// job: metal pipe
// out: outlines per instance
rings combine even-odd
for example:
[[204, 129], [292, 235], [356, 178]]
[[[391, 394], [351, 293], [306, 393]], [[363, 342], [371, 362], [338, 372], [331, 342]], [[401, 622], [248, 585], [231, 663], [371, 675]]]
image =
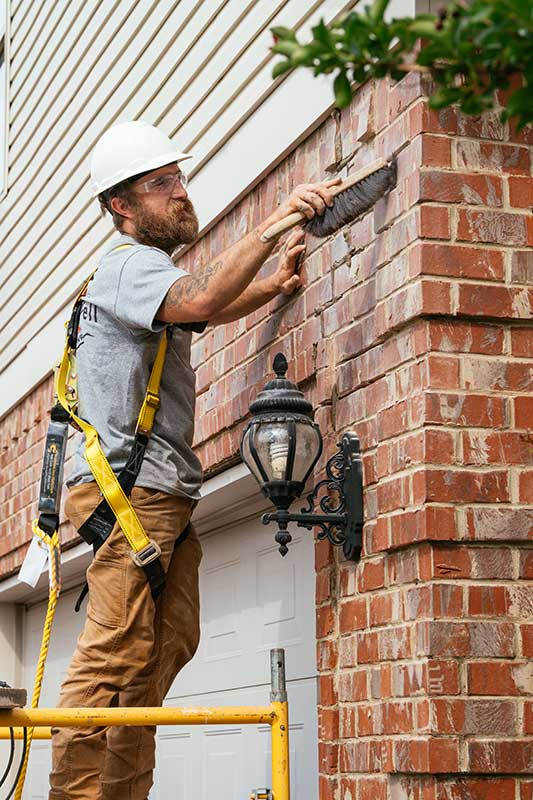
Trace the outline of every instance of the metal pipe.
[[271, 702], [287, 702], [285, 666], [285, 656], [284, 649], [280, 648], [275, 648], [270, 651], [271, 687], [271, 691], [270, 698]]
[[273, 725], [276, 718], [276, 708], [272, 705], [267, 707], [257, 706], [232, 707], [150, 708], [84, 708], [16, 709], [0, 711], [0, 723], [7, 727], [104, 727], [116, 725], [142, 726], [149, 725], [178, 725], [229, 724], [268, 724]]
[[275, 720], [272, 725], [272, 788], [273, 800], [290, 800], [290, 764], [288, 707], [286, 686], [285, 657], [284, 649], [277, 648], [270, 651], [271, 674], [271, 703], [275, 711]]
[[[33, 739], [36, 740], [51, 740], [51, 728], [47, 727], [41, 727], [34, 730]], [[11, 736], [10, 728], [0, 727], [0, 741], [5, 740], [9, 740]], [[13, 731], [15, 740], [23, 740], [23, 728], [14, 728]]]
[[273, 800], [290, 800], [290, 776], [289, 753], [289, 737], [288, 706], [288, 702], [275, 702], [271, 704], [275, 709], [276, 713], [275, 720], [272, 726], [272, 788]]

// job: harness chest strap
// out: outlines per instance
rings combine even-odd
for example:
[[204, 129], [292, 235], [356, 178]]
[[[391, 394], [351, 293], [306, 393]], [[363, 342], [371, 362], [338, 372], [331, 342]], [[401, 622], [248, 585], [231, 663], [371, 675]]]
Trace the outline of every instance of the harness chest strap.
[[[86, 436], [85, 456], [94, 478], [107, 502], [112, 510], [130, 546], [133, 560], [140, 566], [145, 566], [159, 557], [160, 547], [149, 539], [134, 509], [116, 477], [100, 445], [98, 434], [94, 427], [78, 416], [75, 412], [77, 401], [75, 397], [67, 397], [66, 389], [70, 371], [70, 363], [72, 350], [68, 335], [67, 340], [59, 368], [56, 374], [55, 389], [59, 402], [73, 421]], [[156, 412], [160, 404], [159, 394], [160, 384], [168, 342], [167, 335], [162, 335], [154, 364], [150, 376], [144, 400], [137, 421], [137, 429], [147, 436], [151, 434]], [[75, 308], [81, 301], [93, 276], [91, 275], [76, 298]], [[125, 244], [114, 249], [120, 249], [133, 245]]]

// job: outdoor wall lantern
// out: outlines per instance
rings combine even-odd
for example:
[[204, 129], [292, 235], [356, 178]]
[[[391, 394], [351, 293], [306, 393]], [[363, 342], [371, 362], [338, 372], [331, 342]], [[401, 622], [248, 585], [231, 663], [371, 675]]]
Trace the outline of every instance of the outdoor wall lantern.
[[[323, 448], [320, 428], [312, 419], [312, 406], [293, 382], [285, 377], [288, 367], [287, 360], [281, 352], [274, 357], [273, 367], [277, 377], [268, 382], [249, 407], [253, 415], [246, 427], [241, 440], [241, 453], [243, 460], [259, 483], [263, 494], [273, 502], [277, 511], [263, 514], [262, 523], [276, 522], [279, 528], [275, 538], [282, 556], [286, 555], [292, 537], [287, 529], [289, 522], [296, 522], [298, 526], [311, 530], [315, 525], [319, 528], [318, 539], [327, 538], [333, 545], [342, 546], [346, 559], [359, 560], [362, 542], [363, 506], [362, 466], [359, 441], [353, 432], [343, 434], [339, 449], [326, 464], [327, 478], [318, 482], [307, 498], [307, 505], [297, 513], [290, 512], [289, 507], [302, 493]], [[318, 502], [322, 513], [314, 513]], [[319, 501], [319, 493], [326, 492]]]

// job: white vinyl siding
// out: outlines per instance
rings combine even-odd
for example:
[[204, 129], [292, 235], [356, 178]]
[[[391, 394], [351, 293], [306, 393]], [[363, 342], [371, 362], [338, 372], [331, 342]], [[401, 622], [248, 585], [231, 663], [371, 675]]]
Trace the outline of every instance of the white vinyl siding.
[[333, 103], [331, 80], [315, 80], [306, 70], [273, 82], [270, 26], [291, 26], [305, 33], [321, 16], [328, 20], [355, 6], [356, 0], [92, 0], [84, 2], [12, 0], [11, 65], [8, 190], [0, 206], [0, 372], [7, 381], [0, 406], [0, 416], [48, 372], [62, 345], [58, 321], [85, 275], [93, 269], [100, 250], [114, 232], [109, 218], [104, 220], [89, 193], [89, 159], [94, 145], [104, 130], [120, 120], [142, 118], [157, 125], [194, 156], [187, 166], [191, 178], [190, 191], [204, 231], [218, 219], [308, 132], [319, 123]]
[[8, 127], [7, 123], [8, 105], [8, 86], [9, 72], [8, 68], [9, 58], [9, 51], [8, 47], [9, 35], [9, 4], [8, 0], [0, 0], [0, 198], [3, 194], [6, 186], [7, 154]]

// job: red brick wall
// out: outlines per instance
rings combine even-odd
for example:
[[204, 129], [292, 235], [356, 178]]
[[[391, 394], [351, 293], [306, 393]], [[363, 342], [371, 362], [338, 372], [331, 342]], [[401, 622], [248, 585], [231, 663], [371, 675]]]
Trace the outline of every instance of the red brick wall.
[[[417, 79], [410, 78], [389, 92], [383, 83], [376, 92], [376, 132], [368, 141], [377, 155], [400, 147], [398, 189], [346, 235], [352, 252], [334, 269], [332, 303], [322, 314], [334, 385], [331, 406], [321, 412], [337, 431], [354, 427], [363, 442], [366, 492], [365, 556], [359, 565], [340, 562], [323, 544], [317, 549], [318, 659], [320, 672], [321, 797], [348, 800], [439, 800], [533, 797], [533, 735], [531, 696], [533, 692], [532, 553], [528, 546], [533, 530], [531, 503], [533, 488], [533, 337], [531, 321], [533, 262], [531, 204], [531, 151], [526, 136], [513, 136], [495, 120], [461, 120], [451, 111], [431, 115], [417, 95]], [[343, 293], [334, 288], [351, 275]]]
[[[480, 121], [427, 111], [419, 76], [410, 76], [397, 85], [366, 85], [343, 114], [329, 119], [184, 257], [185, 267], [209, 259], [267, 213], [295, 183], [324, 176], [324, 168], [352, 156], [351, 170], [381, 155], [398, 154], [398, 187], [367, 216], [326, 241], [310, 240], [304, 269], [307, 289], [289, 300], [277, 300], [245, 320], [213, 330], [195, 340], [193, 358], [198, 371], [197, 449], [207, 470], [219, 469], [235, 456], [248, 404], [262, 386], [276, 352], [282, 348], [290, 362], [290, 372], [312, 401], [325, 438], [324, 466], [343, 430], [354, 429], [362, 441], [365, 476], [365, 549], [361, 564], [345, 563], [325, 542], [316, 546], [317, 654], [319, 685], [321, 800], [533, 800], [533, 733], [533, 591], [533, 552], [528, 547], [533, 527], [533, 335], [531, 331], [533, 252], [531, 134], [515, 135], [492, 114]], [[3, 475], [0, 568], [5, 576], [19, 566], [29, 534], [50, 385], [48, 381], [0, 424]], [[73, 541], [73, 532], [64, 528], [64, 541]]]
[[0, 421], [0, 577], [4, 578], [17, 571], [23, 560], [27, 547], [32, 535], [30, 522], [35, 518], [44, 444], [49, 418], [49, 410], [53, 401], [53, 381], [50, 377]]

